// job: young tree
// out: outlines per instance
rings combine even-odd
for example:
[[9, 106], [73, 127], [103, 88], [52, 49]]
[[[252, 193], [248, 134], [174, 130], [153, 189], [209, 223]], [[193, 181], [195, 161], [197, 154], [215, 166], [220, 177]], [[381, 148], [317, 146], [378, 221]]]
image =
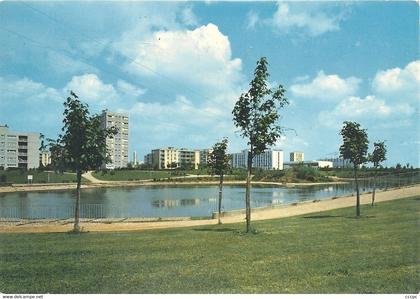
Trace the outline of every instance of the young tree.
[[100, 115], [95, 115], [91, 116], [88, 109], [88, 105], [81, 102], [76, 94], [71, 91], [69, 96], [64, 103], [64, 114], [62, 133], [57, 141], [56, 149], [66, 168], [72, 170], [76, 173], [77, 183], [76, 191], [77, 191], [75, 211], [74, 232], [80, 232], [79, 220], [80, 216], [80, 192], [82, 173], [91, 170], [95, 170], [105, 163], [110, 161], [107, 150], [106, 143], [106, 137], [112, 137], [117, 133], [115, 128], [111, 128], [105, 129], [101, 127]]
[[218, 223], [221, 224], [221, 208], [223, 188], [223, 183], [224, 175], [229, 168], [230, 167], [229, 162], [229, 157], [227, 154], [227, 148], [228, 142], [227, 138], [223, 138], [222, 140], [214, 145], [210, 154], [209, 155], [207, 164], [209, 172], [213, 174], [219, 175], [220, 180], [219, 183], [219, 191], [218, 214]]
[[281, 84], [275, 90], [268, 87], [268, 63], [266, 58], [262, 57], [257, 63], [254, 73], [254, 78], [250, 83], [250, 89], [239, 97], [232, 112], [235, 126], [239, 128], [241, 132], [241, 136], [247, 139], [248, 148], [246, 191], [245, 199], [246, 205], [246, 231], [250, 233], [251, 217], [250, 195], [251, 189], [252, 164], [253, 158], [274, 144], [282, 134], [282, 128], [277, 124], [280, 117], [278, 110], [288, 104], [285, 94], [285, 90]]
[[384, 141], [377, 141], [379, 142], [374, 142], [374, 148], [372, 154], [369, 155], [369, 161], [372, 162], [375, 170], [374, 175], [374, 184], [372, 194], [372, 207], [374, 206], [375, 196], [376, 187], [377, 175], [377, 169], [380, 165], [380, 163], [386, 160], [386, 155], [387, 151], [386, 146]]
[[358, 218], [360, 215], [360, 194], [359, 190], [358, 181], [357, 171], [360, 166], [367, 161], [368, 142], [368, 138], [366, 130], [361, 128], [360, 124], [354, 122], [346, 121], [343, 123], [343, 127], [340, 133], [343, 138], [343, 143], [340, 147], [340, 154], [341, 158], [345, 159], [349, 159], [353, 164], [354, 175], [356, 187], [356, 214]]

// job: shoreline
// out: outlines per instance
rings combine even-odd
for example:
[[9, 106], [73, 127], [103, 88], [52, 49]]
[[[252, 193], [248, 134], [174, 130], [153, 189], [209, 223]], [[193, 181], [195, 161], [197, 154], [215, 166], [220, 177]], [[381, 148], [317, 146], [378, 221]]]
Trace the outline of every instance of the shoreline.
[[[140, 220], [132, 222], [126, 222], [119, 220], [113, 223], [111, 219], [100, 221], [93, 219], [88, 222], [81, 222], [82, 231], [87, 232], [105, 232], [128, 231], [136, 231], [156, 229], [164, 229], [201, 226], [210, 225], [217, 225], [218, 219], [199, 219], [201, 220], [168, 218], [155, 221], [148, 221]], [[293, 204], [274, 206], [262, 208], [254, 208], [252, 214], [252, 220], [255, 221], [281, 218], [301, 215], [355, 206], [355, 196], [342, 196], [344, 197], [322, 199], [318, 200], [310, 200]], [[0, 224], [0, 233], [39, 233], [70, 232], [74, 224], [70, 218], [62, 221], [52, 221], [20, 223], [11, 226], [9, 222]], [[420, 183], [416, 185], [379, 191], [376, 194], [376, 203], [416, 196], [420, 195]], [[244, 222], [244, 210], [237, 210], [224, 213], [221, 218], [223, 224]], [[361, 205], [369, 204], [371, 201], [371, 193], [365, 193], [360, 196]], [[362, 206], [362, 218], [363, 216], [365, 207]]]
[[[100, 188], [126, 187], [159, 186], [177, 186], [200, 185], [218, 185], [219, 181], [152, 181], [149, 180], [145, 181], [108, 181], [105, 183], [96, 183], [82, 184], [81, 189]], [[28, 192], [51, 191], [72, 190], [76, 190], [76, 183], [56, 183], [52, 184], [12, 184], [12, 186], [0, 187], [0, 193]], [[262, 182], [257, 181], [251, 183], [254, 185], [267, 185], [285, 187], [308, 186], [327, 185], [346, 184], [349, 182], [345, 181], [319, 182], [313, 183], [308, 182], [302, 183], [291, 183], [269, 182], [264, 181]], [[223, 185], [245, 185], [247, 181], [235, 180], [233, 181], [225, 181]]]

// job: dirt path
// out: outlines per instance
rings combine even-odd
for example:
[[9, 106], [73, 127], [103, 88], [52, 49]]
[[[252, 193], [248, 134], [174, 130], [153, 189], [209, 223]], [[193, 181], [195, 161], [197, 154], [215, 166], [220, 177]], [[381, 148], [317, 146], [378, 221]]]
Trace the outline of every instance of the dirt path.
[[[353, 207], [355, 204], [355, 196], [349, 196], [332, 199], [328, 199], [314, 202], [309, 201], [295, 205], [286, 205], [277, 207], [254, 209], [252, 215], [252, 221], [260, 220], [280, 218], [330, 210], [347, 207]], [[208, 225], [217, 225], [217, 219], [211, 219], [209, 220], [186, 220], [153, 222], [142, 222], [138, 223], [132, 222], [110, 223], [82, 223], [82, 227], [84, 231], [98, 232], [121, 231], [132, 231], [171, 228], [188, 227]], [[0, 233], [8, 233], [23, 232], [27, 233], [66, 232], [72, 230], [72, 223], [65, 222], [63, 223], [48, 224], [40, 223], [34, 223], [22, 225], [0, 225]], [[378, 203], [401, 198], [416, 196], [420, 196], [420, 185], [416, 185], [408, 187], [379, 192], [377, 192], [376, 202]], [[229, 212], [222, 219], [222, 223], [231, 223], [244, 222], [244, 214], [240, 212]], [[361, 197], [361, 204], [368, 204], [371, 200], [371, 194], [363, 194]], [[362, 208], [362, 216], [363, 214], [363, 206]]]

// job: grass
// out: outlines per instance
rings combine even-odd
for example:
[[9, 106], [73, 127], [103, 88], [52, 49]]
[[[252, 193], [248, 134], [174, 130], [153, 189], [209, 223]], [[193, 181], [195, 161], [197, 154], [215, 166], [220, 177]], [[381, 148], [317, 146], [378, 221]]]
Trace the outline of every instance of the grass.
[[243, 234], [244, 224], [239, 224], [136, 232], [88, 233], [78, 235], [62, 233], [36, 234], [0, 234], [0, 291], [7, 293], [412, 293], [417, 294], [420, 288], [418, 211], [420, 197], [380, 203], [377, 207], [363, 206], [361, 219], [354, 218], [354, 207], [296, 217], [254, 222], [257, 233]]
[[[63, 173], [63, 174], [51, 172], [49, 174], [49, 181], [48, 178], [48, 172], [43, 171], [31, 170], [28, 171], [24, 170], [15, 169], [11, 170], [0, 170], [0, 182], [8, 184], [12, 183], [17, 184], [22, 184], [27, 183], [27, 175], [33, 175], [33, 183], [71, 183], [76, 182], [76, 175], [69, 173]], [[87, 181], [82, 178], [82, 182], [86, 183]]]
[[150, 179], [154, 179], [171, 178], [171, 171], [161, 171], [139, 170], [112, 170], [110, 171], [100, 171], [92, 173], [94, 177], [101, 180], [116, 181], [144, 180]]

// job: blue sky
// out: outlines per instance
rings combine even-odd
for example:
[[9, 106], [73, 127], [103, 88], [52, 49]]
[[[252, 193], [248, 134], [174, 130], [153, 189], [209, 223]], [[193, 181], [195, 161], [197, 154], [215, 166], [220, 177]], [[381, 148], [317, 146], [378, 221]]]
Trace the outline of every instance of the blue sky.
[[242, 92], [246, 91], [257, 60], [262, 56], [269, 58], [270, 84], [284, 84], [291, 104], [281, 111], [281, 125], [296, 131], [287, 131], [275, 147], [284, 150], [287, 158], [290, 151], [304, 151], [306, 160], [334, 156], [341, 142], [339, 131], [344, 120], [358, 121], [367, 130], [370, 141], [386, 140], [389, 158], [386, 164], [390, 166], [400, 162], [419, 166], [419, 101], [420, 63], [418, 56], [419, 36], [418, 4], [414, 2], [178, 2], [12, 2], [2, 1], [0, 8], [0, 123], [7, 123], [13, 130], [41, 132], [50, 137], [56, 137], [62, 126], [62, 104], [70, 89], [76, 92], [90, 107], [93, 114], [105, 109], [128, 112], [130, 116], [130, 153], [135, 149], [141, 158], [152, 149], [165, 146], [207, 148], [224, 136], [230, 137], [230, 152], [242, 150], [246, 145], [234, 128], [231, 113], [234, 103]]

